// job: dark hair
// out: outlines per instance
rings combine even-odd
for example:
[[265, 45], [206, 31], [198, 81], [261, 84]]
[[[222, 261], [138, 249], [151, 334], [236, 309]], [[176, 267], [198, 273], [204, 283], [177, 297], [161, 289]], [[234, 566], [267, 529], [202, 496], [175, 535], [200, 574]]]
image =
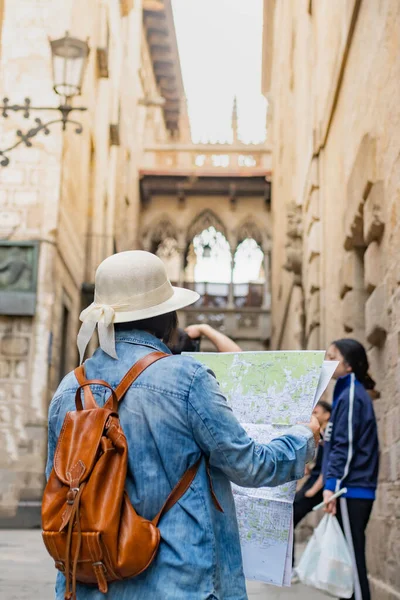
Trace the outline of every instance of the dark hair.
[[161, 340], [166, 344], [174, 343], [178, 325], [178, 319], [176, 311], [137, 321], [128, 322], [115, 324], [115, 328], [117, 331], [130, 330], [137, 330], [146, 331], [152, 334]]
[[364, 346], [356, 340], [349, 338], [344, 338], [331, 342], [339, 351], [348, 365], [350, 366], [355, 376], [364, 386], [368, 390], [373, 390], [376, 384], [369, 374], [368, 372], [369, 366], [367, 355]]
[[331, 413], [332, 409], [332, 408], [331, 404], [324, 400], [319, 400], [316, 406], [320, 406], [325, 412], [327, 412]]
[[199, 342], [200, 338], [194, 339], [191, 338], [184, 329], [178, 328], [177, 330], [177, 334], [175, 337], [175, 343], [169, 345], [172, 354], [180, 354], [183, 352], [195, 352], [199, 351]]

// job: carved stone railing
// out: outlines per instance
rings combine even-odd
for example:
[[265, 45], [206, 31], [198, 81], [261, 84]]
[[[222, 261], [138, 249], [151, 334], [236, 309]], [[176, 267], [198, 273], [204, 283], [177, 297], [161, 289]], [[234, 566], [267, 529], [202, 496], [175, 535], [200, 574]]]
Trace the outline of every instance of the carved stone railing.
[[272, 157], [270, 149], [264, 145], [226, 144], [158, 144], [146, 148], [142, 165], [143, 169], [193, 170], [200, 175], [204, 172], [218, 172], [231, 171], [248, 172], [257, 171], [270, 172], [272, 167]]
[[[270, 336], [270, 296], [263, 298], [264, 283], [233, 284], [234, 297], [229, 297], [228, 292], [229, 284], [217, 283], [195, 283], [185, 282], [184, 286], [190, 289], [195, 289], [201, 293], [201, 297], [197, 303], [180, 311], [179, 316], [180, 327], [185, 327], [191, 324], [208, 324], [232, 338], [241, 342], [245, 342], [244, 349], [259, 349], [265, 349], [269, 342]], [[203, 349], [209, 349], [206, 343]]]
[[[239, 309], [198, 307], [189, 307], [179, 312], [179, 325], [184, 328], [189, 325], [194, 324], [205, 323], [222, 332], [240, 343], [244, 341], [243, 349], [265, 349], [268, 346], [271, 332], [270, 311], [262, 308], [243, 308]], [[246, 347], [246, 343], [249, 344], [249, 348]]]

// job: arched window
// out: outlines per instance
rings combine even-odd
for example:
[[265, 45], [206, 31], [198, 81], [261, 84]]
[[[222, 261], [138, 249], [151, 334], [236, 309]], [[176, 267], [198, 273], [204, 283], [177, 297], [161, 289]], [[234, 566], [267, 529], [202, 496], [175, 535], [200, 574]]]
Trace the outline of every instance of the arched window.
[[167, 216], [162, 216], [159, 221], [146, 232], [143, 237], [144, 241], [144, 247], [161, 258], [165, 265], [169, 279], [176, 284], [179, 280], [179, 273], [181, 263], [179, 253], [176, 228]]
[[155, 253], [163, 262], [166, 268], [167, 274], [171, 282], [175, 284], [179, 281], [180, 273], [180, 267], [181, 263], [177, 240], [175, 238], [167, 237], [157, 246]]
[[229, 243], [223, 233], [211, 225], [196, 235], [190, 244], [187, 255], [186, 280], [192, 282], [192, 286], [202, 296], [201, 305], [208, 306], [222, 307], [226, 305], [228, 301], [229, 291], [229, 286], [231, 279], [231, 252]]
[[194, 271], [194, 275], [195, 281], [199, 281], [219, 283], [229, 283], [231, 276], [231, 253], [229, 243], [223, 234], [215, 229], [216, 228], [212, 226], [202, 232], [193, 239], [193, 245], [196, 257], [196, 265]]
[[252, 307], [261, 307], [263, 303], [264, 286], [265, 282], [264, 261], [264, 253], [260, 246], [254, 238], [246, 238], [237, 247], [234, 257], [234, 268], [233, 272], [234, 292], [234, 302], [237, 307], [249, 306]]

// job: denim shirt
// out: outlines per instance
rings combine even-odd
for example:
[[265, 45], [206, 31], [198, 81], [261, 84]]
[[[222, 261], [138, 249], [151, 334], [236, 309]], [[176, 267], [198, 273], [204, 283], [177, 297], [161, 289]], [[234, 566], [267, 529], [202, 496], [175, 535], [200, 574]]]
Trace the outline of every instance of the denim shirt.
[[[312, 458], [315, 448], [311, 429], [302, 425], [294, 426], [290, 432], [266, 445], [258, 444], [248, 436], [228, 405], [213, 374], [190, 356], [171, 356], [151, 365], [133, 384], [120, 404], [119, 415], [129, 448], [126, 488], [132, 503], [139, 515], [151, 520], [156, 515], [174, 486], [185, 472], [202, 455], [209, 458], [214, 489], [224, 512], [218, 512], [211, 499], [204, 461], [189, 489], [181, 499], [160, 521], [161, 543], [155, 560], [147, 570], [135, 578], [111, 583], [106, 597], [111, 600], [247, 600], [237, 522], [230, 481], [245, 487], [275, 486], [303, 476], [305, 463]], [[127, 330], [116, 332], [117, 361], [98, 349], [85, 365], [87, 379], [101, 378], [115, 387], [133, 364], [143, 356], [155, 350], [170, 352], [161, 341], [146, 332]], [[51, 471], [56, 444], [66, 413], [75, 409], [74, 397], [78, 384], [72, 371], [62, 381], [50, 405], [47, 476]], [[105, 596], [94, 586], [78, 584], [77, 600], [104, 600]], [[97, 402], [102, 406], [110, 392], [100, 386], [91, 386]], [[57, 573], [56, 600], [63, 600], [65, 585], [64, 575]]]

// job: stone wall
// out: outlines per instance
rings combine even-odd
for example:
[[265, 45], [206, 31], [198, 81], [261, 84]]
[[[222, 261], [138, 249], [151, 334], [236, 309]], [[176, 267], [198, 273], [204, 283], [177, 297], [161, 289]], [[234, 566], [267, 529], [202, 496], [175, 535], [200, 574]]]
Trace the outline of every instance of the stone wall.
[[[54, 126], [49, 136], [34, 137], [32, 148], [18, 148], [10, 154], [10, 166], [0, 169], [0, 239], [12, 241], [35, 240], [39, 242], [38, 280], [36, 312], [33, 317], [0, 316], [0, 445], [6, 449], [0, 460], [0, 515], [13, 516], [20, 500], [39, 501], [43, 489], [48, 404], [62, 376], [77, 364], [76, 337], [82, 305], [82, 283], [93, 283], [95, 266], [115, 249], [119, 250], [136, 247], [139, 206], [138, 173], [149, 109], [139, 106], [145, 84], [154, 85], [154, 77], [149, 69], [139, 77], [142, 58], [147, 46], [142, 31], [142, 3], [116, 0], [5, 0], [0, 55], [1, 94], [20, 104], [28, 94], [36, 106], [56, 106], [60, 99], [52, 91], [51, 57], [48, 38], [62, 37], [66, 29], [74, 36], [89, 40], [90, 53], [81, 96], [74, 99], [74, 104], [88, 107], [86, 113], [72, 113], [72, 117], [82, 121], [84, 133], [77, 135], [73, 126], [63, 134], [59, 126]], [[25, 121], [20, 114], [1, 121], [0, 148], [10, 145], [18, 128], [27, 130], [37, 115], [33, 113], [30, 121]], [[160, 133], [166, 135], [161, 116], [157, 113]], [[41, 118], [51, 120], [55, 113], [40, 112]]]
[[[273, 144], [273, 240], [272, 289], [273, 347], [299, 348], [299, 322], [304, 348], [326, 348], [330, 341], [344, 335], [355, 337], [367, 345], [371, 368], [380, 396], [374, 404], [378, 422], [381, 450], [381, 466], [379, 490], [368, 532], [368, 561], [374, 598], [381, 600], [400, 599], [400, 580], [397, 565], [400, 554], [400, 507], [398, 501], [400, 489], [400, 344], [400, 279], [398, 261], [400, 246], [400, 110], [398, 100], [400, 92], [400, 60], [399, 48], [400, 6], [397, 0], [331, 2], [327, 0], [265, 3], [265, 19], [272, 19], [274, 34], [266, 53], [266, 68], [272, 68], [270, 87], [264, 91], [270, 99], [270, 133]], [[302, 290], [304, 304], [289, 299], [294, 285]], [[293, 236], [293, 213], [301, 212], [301, 225]]]
[[[15, 512], [18, 500], [25, 495], [37, 497], [43, 486], [43, 467], [46, 439], [45, 429], [47, 406], [47, 370], [53, 295], [51, 276], [55, 252], [57, 216], [59, 204], [60, 161], [62, 149], [61, 136], [57, 129], [50, 137], [38, 136], [34, 149], [20, 147], [10, 155], [10, 165], [0, 171], [0, 207], [1, 238], [9, 240], [40, 240], [37, 299], [35, 317], [1, 317], [1, 358], [2, 364], [1, 381], [2, 397], [0, 401], [2, 416], [0, 439], [1, 446], [12, 449], [2, 454], [0, 469], [8, 471], [4, 489], [2, 476], [0, 511], [9, 515]], [[5, 2], [0, 66], [2, 91], [12, 102], [21, 102], [29, 94], [36, 105], [49, 106], [55, 104], [52, 89], [50, 54], [46, 37], [46, 24], [56, 26], [56, 36], [60, 33], [57, 23], [67, 18], [68, 2], [61, 9], [50, 2], [34, 3], [22, 0], [14, 2]], [[12, 144], [16, 128], [27, 129], [26, 123], [18, 116], [12, 116], [2, 122], [1, 147]], [[49, 119], [54, 115], [42, 112], [41, 117]], [[25, 35], [29, 27], [30, 37]]]

